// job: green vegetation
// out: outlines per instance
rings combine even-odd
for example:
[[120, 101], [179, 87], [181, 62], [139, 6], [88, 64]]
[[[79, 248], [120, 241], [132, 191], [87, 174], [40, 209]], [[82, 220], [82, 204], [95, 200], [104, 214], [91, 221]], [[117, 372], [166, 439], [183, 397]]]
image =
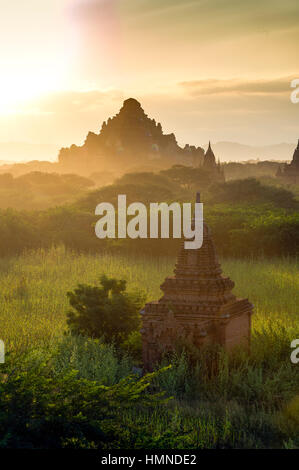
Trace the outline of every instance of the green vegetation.
[[[126, 174], [114, 184], [86, 193], [72, 204], [53, 207], [46, 210], [26, 212], [13, 209], [0, 210], [0, 256], [16, 254], [28, 249], [48, 248], [62, 244], [69, 249], [84, 252], [98, 253], [107, 251], [125, 254], [132, 252], [142, 254], [160, 255], [165, 254], [173, 256], [177, 253], [178, 240], [149, 239], [137, 240], [126, 239], [118, 240], [100, 240], [95, 237], [94, 229], [97, 218], [94, 213], [97, 205], [102, 202], [109, 202], [117, 206], [117, 198], [119, 194], [126, 194], [128, 204], [137, 201], [147, 204], [151, 202], [194, 202], [195, 192], [202, 189], [204, 205], [204, 215], [212, 231], [219, 254], [226, 257], [297, 256], [299, 252], [299, 203], [292, 192], [285, 188], [269, 184], [263, 184], [253, 179], [239, 180], [211, 185], [203, 184], [204, 179], [202, 171], [186, 167], [177, 166], [158, 174], [150, 173]], [[54, 175], [45, 175], [51, 180]]]
[[[290, 342], [298, 336], [299, 270], [299, 221], [297, 189], [279, 184], [271, 179], [232, 181], [212, 185], [210, 175], [199, 169], [176, 166], [156, 173], [126, 174], [111, 185], [90, 191], [90, 180], [72, 175], [50, 175], [34, 173], [15, 178], [8, 175], [1, 175], [0, 246], [0, 338], [6, 342], [6, 364], [0, 368], [0, 447], [153, 448], [229, 448], [298, 447], [299, 423], [298, 405], [299, 367], [290, 361]], [[160, 298], [159, 284], [173, 271], [179, 240], [98, 240], [94, 233], [96, 205], [103, 201], [117, 205], [117, 194], [127, 194], [127, 202], [193, 202], [197, 190], [202, 192], [205, 218], [211, 228], [217, 250], [223, 259], [222, 268], [236, 283], [235, 294], [251, 299], [254, 307], [251, 354], [248, 358], [241, 350], [229, 357], [217, 346], [199, 351], [181, 350], [156, 365], [161, 371], [140, 380], [141, 350], [138, 310], [145, 301]]]
[[[172, 367], [140, 382], [137, 377], [131, 378], [132, 368], [140, 365], [140, 351], [132, 357], [126, 344], [118, 346], [96, 339], [73, 335], [65, 335], [69, 305], [66, 293], [82, 283], [97, 287], [101, 274], [127, 280], [128, 293], [144, 290], [148, 300], [160, 297], [159, 284], [173, 270], [175, 259], [167, 257], [147, 257], [104, 254], [100, 255], [71, 253], [62, 246], [48, 250], [39, 250], [0, 260], [1, 335], [8, 349], [7, 364], [3, 366], [1, 386], [0, 446], [5, 447], [43, 447], [160, 448], [279, 447], [294, 448], [299, 446], [298, 407], [299, 366], [290, 362], [290, 341], [298, 336], [299, 267], [296, 259], [248, 260], [225, 259], [222, 263], [223, 270], [236, 282], [235, 293], [247, 297], [255, 304], [251, 356], [246, 358], [240, 351], [230, 358], [218, 348], [203, 351], [193, 358], [192, 365], [184, 352], [171, 358]], [[166, 392], [166, 397], [174, 397], [166, 403], [159, 392]], [[169, 365], [167, 359], [159, 367]]]
[[17, 177], [9, 173], [0, 174], [0, 208], [4, 209], [8, 208], [12, 208], [20, 210], [42, 210], [56, 205], [74, 201], [79, 195], [85, 192], [94, 185], [93, 181], [85, 177], [73, 174], [44, 173], [39, 171], [33, 171]]
[[253, 162], [246, 161], [242, 162], [226, 162], [222, 164], [226, 180], [237, 179], [254, 178], [269, 177], [275, 178], [278, 168], [283, 165], [279, 162], [271, 161], [259, 161]]
[[260, 181], [252, 178], [249, 178], [245, 180], [235, 180], [224, 183], [221, 183], [213, 186], [210, 191], [210, 201], [218, 203], [235, 203], [237, 200], [239, 203], [246, 202], [244, 203], [265, 204], [272, 204], [278, 207], [291, 208], [297, 208], [298, 204], [295, 200], [294, 194], [283, 187], [279, 187], [268, 185], [262, 185]]
[[106, 341], [114, 342], [120, 344], [125, 341], [132, 332], [137, 330], [140, 325], [140, 317], [139, 312], [143, 304], [145, 299], [142, 295], [135, 293], [135, 295], [126, 293], [126, 280], [118, 280], [102, 275], [100, 279], [101, 287], [80, 284], [74, 291], [67, 294], [71, 305], [73, 309], [68, 313], [68, 325], [72, 333], [86, 335], [95, 338], [105, 338]]
[[57, 358], [54, 353], [50, 354], [43, 350], [23, 356], [21, 362], [8, 363], [4, 368], [5, 375], [0, 384], [0, 448], [83, 448], [103, 448], [107, 441], [117, 438], [117, 430], [119, 426], [118, 413], [128, 408], [132, 410], [138, 406], [145, 409], [163, 404], [162, 394], [145, 393], [151, 382], [159, 374], [149, 374], [140, 379], [132, 376], [122, 379], [115, 385], [108, 386], [102, 385], [100, 381], [89, 378], [82, 378], [79, 373], [69, 367], [62, 372], [58, 372], [56, 367], [50, 362]]

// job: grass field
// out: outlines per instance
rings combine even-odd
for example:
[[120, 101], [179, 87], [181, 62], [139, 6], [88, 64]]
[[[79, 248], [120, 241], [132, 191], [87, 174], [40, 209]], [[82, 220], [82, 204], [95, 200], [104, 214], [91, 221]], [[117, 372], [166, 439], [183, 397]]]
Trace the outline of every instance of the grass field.
[[[66, 326], [65, 322], [68, 303], [66, 292], [75, 288], [78, 283], [96, 284], [101, 274], [105, 273], [109, 276], [128, 280], [128, 290], [141, 289], [146, 292], [148, 300], [160, 298], [161, 292], [159, 286], [167, 275], [171, 275], [175, 264], [175, 259], [168, 258], [132, 257], [116, 255], [80, 255], [67, 252], [62, 246], [48, 251], [41, 250], [27, 253], [18, 257], [0, 260], [0, 320], [1, 336], [9, 349], [17, 350], [29, 346], [46, 344], [54, 338], [63, 334]], [[294, 337], [295, 331], [299, 332], [299, 317], [298, 313], [299, 297], [299, 263], [295, 260], [280, 259], [253, 261], [222, 259], [223, 272], [235, 281], [235, 293], [240, 296], [248, 297], [255, 307], [253, 321], [253, 330], [259, 330], [264, 326], [279, 322], [288, 330], [290, 337]]]
[[[190, 448], [243, 447], [247, 448], [274, 447], [298, 448], [299, 444], [299, 365], [290, 364], [290, 341], [299, 336], [299, 265], [297, 260], [285, 259], [240, 260], [227, 259], [221, 260], [224, 273], [234, 279], [236, 295], [249, 298], [254, 305], [252, 344], [250, 357], [230, 363], [227, 356], [220, 357], [219, 372], [211, 378], [201, 364], [191, 370], [185, 355], [173, 357], [172, 368], [160, 377], [156, 385], [174, 398], [168, 406], [158, 407], [153, 411], [142, 410], [120, 411], [118, 419], [121, 432], [121, 445], [130, 448]], [[80, 255], [68, 252], [62, 246], [48, 251], [29, 252], [17, 257], [0, 260], [0, 338], [4, 340], [7, 350], [22, 354], [27, 349], [36, 350], [36, 355], [43, 356], [45, 350], [56, 351], [52, 362], [53, 372], [61, 371], [70, 364], [82, 376], [110, 386], [131, 373], [134, 361], [129, 357], [116, 355], [111, 346], [99, 345], [91, 339], [87, 344], [84, 339], [63, 335], [66, 329], [66, 313], [69, 308], [66, 292], [74, 289], [78, 283], [96, 284], [102, 273], [128, 281], [128, 290], [141, 289], [146, 292], [148, 300], [160, 298], [161, 293], [159, 287], [164, 278], [172, 273], [176, 259], [107, 255]], [[109, 442], [108, 448], [119, 446], [119, 442]]]

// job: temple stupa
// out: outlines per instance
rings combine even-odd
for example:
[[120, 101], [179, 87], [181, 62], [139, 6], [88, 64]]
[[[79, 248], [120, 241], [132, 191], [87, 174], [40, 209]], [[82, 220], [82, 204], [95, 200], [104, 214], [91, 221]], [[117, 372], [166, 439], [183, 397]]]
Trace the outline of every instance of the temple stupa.
[[[230, 278], [222, 275], [221, 267], [218, 261], [210, 230], [204, 221], [203, 240], [202, 248], [196, 249], [185, 249], [183, 239], [182, 246], [174, 272], [174, 276], [166, 278], [161, 287], [164, 294], [160, 300], [147, 303], [142, 311], [142, 325], [143, 359], [144, 367], [150, 370], [161, 358], [164, 353], [174, 350], [179, 339], [184, 339], [199, 348], [206, 344], [217, 343], [230, 350], [237, 346], [242, 346], [248, 349], [250, 344], [252, 305], [247, 299], [236, 298], [232, 291], [234, 283]], [[196, 201], [200, 201], [199, 192]]]

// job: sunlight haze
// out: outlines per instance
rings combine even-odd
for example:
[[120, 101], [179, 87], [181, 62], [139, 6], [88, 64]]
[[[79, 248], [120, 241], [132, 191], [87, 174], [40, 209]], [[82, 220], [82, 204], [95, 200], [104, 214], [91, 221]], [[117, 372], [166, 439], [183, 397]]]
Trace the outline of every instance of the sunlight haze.
[[0, 109], [0, 142], [25, 142], [35, 144], [47, 144], [59, 147], [83, 142], [88, 131], [99, 132], [102, 121], [117, 113], [124, 99], [132, 96], [139, 100], [149, 116], [158, 118], [166, 132], [174, 132], [180, 144], [204, 145], [208, 141], [230, 141], [253, 145], [267, 145], [285, 142], [294, 143], [298, 137], [297, 123], [299, 107], [290, 102], [290, 81], [299, 76], [297, 45], [299, 28], [298, 23], [299, 4], [296, 0], [277, 1], [267, 0], [244, 2], [217, 0], [210, 1], [152, 0], [29, 0], [13, 0], [9, 2], [1, 0]]

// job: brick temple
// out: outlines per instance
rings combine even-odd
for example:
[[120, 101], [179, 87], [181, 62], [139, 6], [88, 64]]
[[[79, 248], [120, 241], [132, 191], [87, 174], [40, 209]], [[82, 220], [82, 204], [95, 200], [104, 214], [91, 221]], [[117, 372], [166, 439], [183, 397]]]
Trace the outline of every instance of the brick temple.
[[[174, 350], [178, 340], [182, 339], [186, 340], [199, 348], [206, 344], [217, 343], [223, 346], [226, 350], [230, 350], [237, 346], [249, 348], [251, 331], [251, 316], [253, 312], [253, 305], [246, 299], [237, 298], [232, 292], [235, 283], [229, 278], [222, 275], [221, 267], [218, 261], [210, 229], [204, 221], [203, 244], [200, 249], [184, 249], [184, 239], [182, 245], [174, 272], [174, 276], [166, 278], [161, 287], [164, 294], [160, 300], [147, 303], [141, 312], [142, 322], [143, 361], [145, 369], [151, 370], [164, 353]], [[199, 202], [199, 194], [196, 201]]]
[[288, 164], [284, 164], [283, 168], [279, 167], [276, 176], [284, 182], [290, 184], [298, 184], [299, 182], [299, 141], [298, 139], [298, 143], [293, 155], [292, 161]]

